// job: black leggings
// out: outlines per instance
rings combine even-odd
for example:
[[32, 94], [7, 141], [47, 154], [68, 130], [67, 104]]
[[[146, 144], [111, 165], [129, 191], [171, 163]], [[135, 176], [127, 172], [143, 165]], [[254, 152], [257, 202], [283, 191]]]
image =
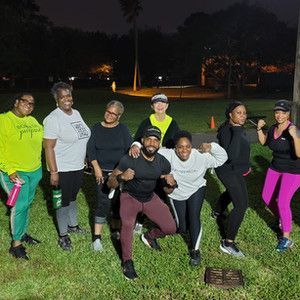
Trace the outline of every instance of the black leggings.
[[217, 172], [218, 177], [226, 188], [226, 191], [220, 195], [215, 207], [215, 212], [222, 214], [227, 208], [231, 201], [233, 204], [233, 208], [228, 217], [227, 224], [226, 233], [226, 239], [230, 240], [234, 240], [237, 234], [244, 217], [246, 211], [248, 206], [248, 195], [246, 183], [243, 175], [232, 172]]
[[186, 233], [188, 230], [190, 235], [191, 241], [191, 245], [192, 249], [198, 250], [199, 248], [202, 232], [200, 217], [200, 214], [204, 199], [205, 195], [206, 188], [207, 187], [203, 186], [186, 200], [178, 200], [170, 199], [171, 204], [174, 212], [179, 234], [180, 233]]

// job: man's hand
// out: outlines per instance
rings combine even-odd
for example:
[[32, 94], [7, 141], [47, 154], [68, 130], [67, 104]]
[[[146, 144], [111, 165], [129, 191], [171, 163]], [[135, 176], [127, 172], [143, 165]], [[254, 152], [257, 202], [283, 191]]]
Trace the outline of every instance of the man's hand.
[[129, 168], [128, 169], [119, 175], [117, 176], [120, 176], [123, 181], [128, 181], [133, 179], [135, 175], [135, 171]]
[[173, 188], [177, 187], [177, 183], [172, 174], [167, 174], [165, 175], [161, 175], [160, 178], [165, 180], [168, 186]]

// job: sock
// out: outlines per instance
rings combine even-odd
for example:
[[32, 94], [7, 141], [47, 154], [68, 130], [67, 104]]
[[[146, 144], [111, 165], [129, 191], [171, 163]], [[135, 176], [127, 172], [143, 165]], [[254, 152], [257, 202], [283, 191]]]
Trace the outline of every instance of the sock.
[[93, 243], [96, 239], [100, 239], [101, 240], [102, 239], [100, 234], [93, 234], [92, 241]]

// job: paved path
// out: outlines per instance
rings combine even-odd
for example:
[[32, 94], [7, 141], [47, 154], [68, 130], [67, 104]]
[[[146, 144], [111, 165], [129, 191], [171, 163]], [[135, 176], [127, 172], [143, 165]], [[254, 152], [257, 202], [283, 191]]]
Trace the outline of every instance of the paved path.
[[[211, 132], [205, 133], [200, 133], [194, 134], [192, 135], [193, 141], [193, 146], [196, 147], [200, 145], [201, 143], [206, 142], [216, 142], [217, 140], [216, 138], [217, 132], [215, 131]], [[247, 134], [251, 143], [257, 143], [258, 141], [257, 136], [256, 129], [247, 129]]]

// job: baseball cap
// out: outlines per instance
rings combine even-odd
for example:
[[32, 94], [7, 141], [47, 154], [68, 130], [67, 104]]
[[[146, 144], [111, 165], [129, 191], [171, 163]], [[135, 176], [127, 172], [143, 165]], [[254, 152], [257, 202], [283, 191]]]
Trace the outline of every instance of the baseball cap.
[[143, 137], [148, 137], [153, 136], [157, 138], [159, 140], [161, 140], [161, 132], [159, 128], [155, 126], [150, 126], [146, 128], [143, 133]]
[[168, 103], [168, 99], [166, 95], [164, 94], [161, 93], [153, 95], [151, 99], [151, 103], [162, 102], [164, 103]]
[[282, 99], [284, 100], [279, 100], [276, 102], [273, 110], [275, 111], [278, 110], [282, 111], [287, 112], [291, 110], [291, 105], [292, 103], [290, 101], [286, 100]]

